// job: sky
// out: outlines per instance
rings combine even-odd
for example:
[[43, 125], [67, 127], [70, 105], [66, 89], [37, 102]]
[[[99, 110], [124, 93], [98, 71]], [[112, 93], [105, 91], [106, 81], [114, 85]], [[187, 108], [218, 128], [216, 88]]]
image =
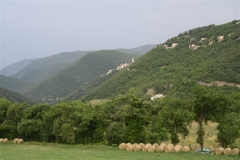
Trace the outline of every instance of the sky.
[[214, 24], [218, 25], [240, 19], [240, 0], [193, 0], [189, 1], [177, 0], [110, 0], [75, 0], [69, 1], [65, 0], [33, 0], [29, 1], [13, 0], [0, 0], [0, 15], [1, 19], [0, 24], [0, 42], [1, 46], [0, 57], [0, 69], [21, 60], [45, 57], [63, 52], [109, 49], [124, 48], [133, 48], [148, 44], [160, 44], [182, 32], [198, 27]]

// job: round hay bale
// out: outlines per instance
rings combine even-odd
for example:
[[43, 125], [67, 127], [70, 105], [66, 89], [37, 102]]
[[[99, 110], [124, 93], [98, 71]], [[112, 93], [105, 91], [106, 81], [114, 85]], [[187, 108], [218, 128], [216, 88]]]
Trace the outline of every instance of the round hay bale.
[[173, 152], [177, 153], [180, 152], [181, 149], [180, 148], [175, 146], [174, 148], [173, 146]]
[[142, 151], [147, 152], [149, 147], [151, 146], [149, 145], [145, 145], [142, 147]]
[[159, 145], [157, 143], [154, 143], [153, 145], [156, 149]]
[[5, 143], [9, 142], [8, 141], [7, 137], [6, 139], [5, 137], [2, 142]]
[[220, 148], [217, 148], [215, 153], [217, 154], [215, 155], [220, 155], [224, 153], [224, 148], [223, 147], [219, 147]]
[[14, 142], [16, 144], [18, 140], [18, 138], [16, 138], [13, 140], [13, 144]]
[[142, 148], [145, 144], [143, 143], [139, 143], [139, 144]]
[[141, 151], [142, 149], [143, 148], [139, 145], [135, 145], [134, 147], [134, 151]]
[[156, 148], [156, 152], [163, 152], [164, 151], [164, 147], [163, 146], [159, 146]]
[[173, 151], [173, 147], [171, 146], [165, 146], [167, 147], [163, 150], [168, 153]]
[[176, 144], [178, 145], [174, 146], [180, 148], [181, 151], [182, 147], [180, 144]]
[[127, 147], [133, 145], [129, 143], [127, 143], [126, 145], [125, 143], [124, 149], [127, 150]]
[[183, 146], [182, 149], [183, 152], [189, 152], [190, 150], [189, 146]]
[[169, 146], [173, 148], [175, 146], [173, 144], [169, 144], [166, 146]]
[[226, 155], [230, 155], [231, 153], [231, 148], [225, 148], [224, 151], [225, 156]]
[[119, 146], [119, 149], [124, 150], [125, 148], [126, 143], [125, 145], [125, 143], [121, 143]]
[[150, 143], [145, 144], [148, 146], [152, 146], [152, 144]]
[[23, 139], [18, 139], [17, 142], [18, 144], [22, 144], [23, 143]]
[[155, 152], [156, 148], [156, 147], [152, 145], [148, 147], [148, 152]]
[[238, 155], [239, 153], [239, 149], [238, 148], [234, 148], [233, 150], [232, 148], [231, 154], [234, 155]]
[[139, 144], [135, 143], [134, 142], [133, 146], [137, 146]]
[[4, 142], [3, 141], [2, 137], [1, 139], [0, 137], [0, 143]]
[[127, 145], [126, 151], [127, 150], [129, 152], [134, 150], [134, 146], [132, 145]]
[[164, 148], [167, 146], [166, 143], [161, 143], [160, 146], [162, 146]]

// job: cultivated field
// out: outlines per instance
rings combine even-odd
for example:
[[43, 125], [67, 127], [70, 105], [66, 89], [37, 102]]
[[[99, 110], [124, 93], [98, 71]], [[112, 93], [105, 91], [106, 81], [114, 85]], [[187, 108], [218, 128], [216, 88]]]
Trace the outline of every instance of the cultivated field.
[[152, 159], [157, 160], [157, 159], [172, 160], [191, 160], [195, 159], [200, 160], [239, 160], [240, 156], [229, 156], [223, 155], [219, 156], [215, 155], [205, 155], [196, 153], [193, 151], [189, 153], [160, 153], [138, 152], [126, 152], [128, 151], [118, 149], [118, 147], [103, 146], [97, 145], [68, 145], [58, 144], [30, 143], [30, 142], [18, 145], [11, 142], [6, 143], [8, 144], [0, 144], [0, 159], [3, 160], [63, 160], [107, 160], [131, 160], [135, 159], [142, 160]]

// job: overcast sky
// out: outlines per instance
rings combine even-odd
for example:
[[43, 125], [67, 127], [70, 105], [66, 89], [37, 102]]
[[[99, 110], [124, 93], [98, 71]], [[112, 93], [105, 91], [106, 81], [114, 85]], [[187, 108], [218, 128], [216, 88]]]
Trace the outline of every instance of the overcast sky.
[[1, 20], [1, 31], [0, 35], [1, 39], [0, 65], [0, 69], [15, 62], [25, 59], [44, 57], [66, 51], [91, 50], [111, 49], [120, 48], [132, 48], [147, 44], [159, 44], [163, 43], [168, 39], [190, 29], [211, 24], [217, 25], [240, 19], [240, 0], [227, 0], [217, 1], [199, 0], [183, 1], [177, 0], [173, 1], [167, 0], [145, 0], [141, 1], [137, 0], [121, 0], [117, 1], [89, 0], [62, 1], [58, 0], [24, 1], [17, 0], [13, 1], [5, 0], [0, 0]]

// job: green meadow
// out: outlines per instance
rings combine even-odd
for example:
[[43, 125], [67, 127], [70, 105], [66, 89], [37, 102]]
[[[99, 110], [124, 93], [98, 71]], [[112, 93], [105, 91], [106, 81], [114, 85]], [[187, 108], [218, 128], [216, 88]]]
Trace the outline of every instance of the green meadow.
[[214, 154], [210, 155], [205, 155], [197, 153], [193, 151], [186, 153], [180, 152], [182, 153], [162, 153], [136, 152], [126, 152], [128, 151], [118, 149], [118, 147], [114, 147], [102, 145], [71, 145], [59, 144], [47, 143], [27, 142], [23, 144], [18, 145], [11, 142], [6, 143], [8, 144], [0, 144], [0, 159], [3, 160], [63, 160], [120, 160], [134, 160], [132, 159], [145, 160], [149, 159], [152, 160], [183, 160], [191, 160], [195, 159], [200, 160], [239, 160], [240, 156], [229, 156], [223, 155], [219, 156]]

